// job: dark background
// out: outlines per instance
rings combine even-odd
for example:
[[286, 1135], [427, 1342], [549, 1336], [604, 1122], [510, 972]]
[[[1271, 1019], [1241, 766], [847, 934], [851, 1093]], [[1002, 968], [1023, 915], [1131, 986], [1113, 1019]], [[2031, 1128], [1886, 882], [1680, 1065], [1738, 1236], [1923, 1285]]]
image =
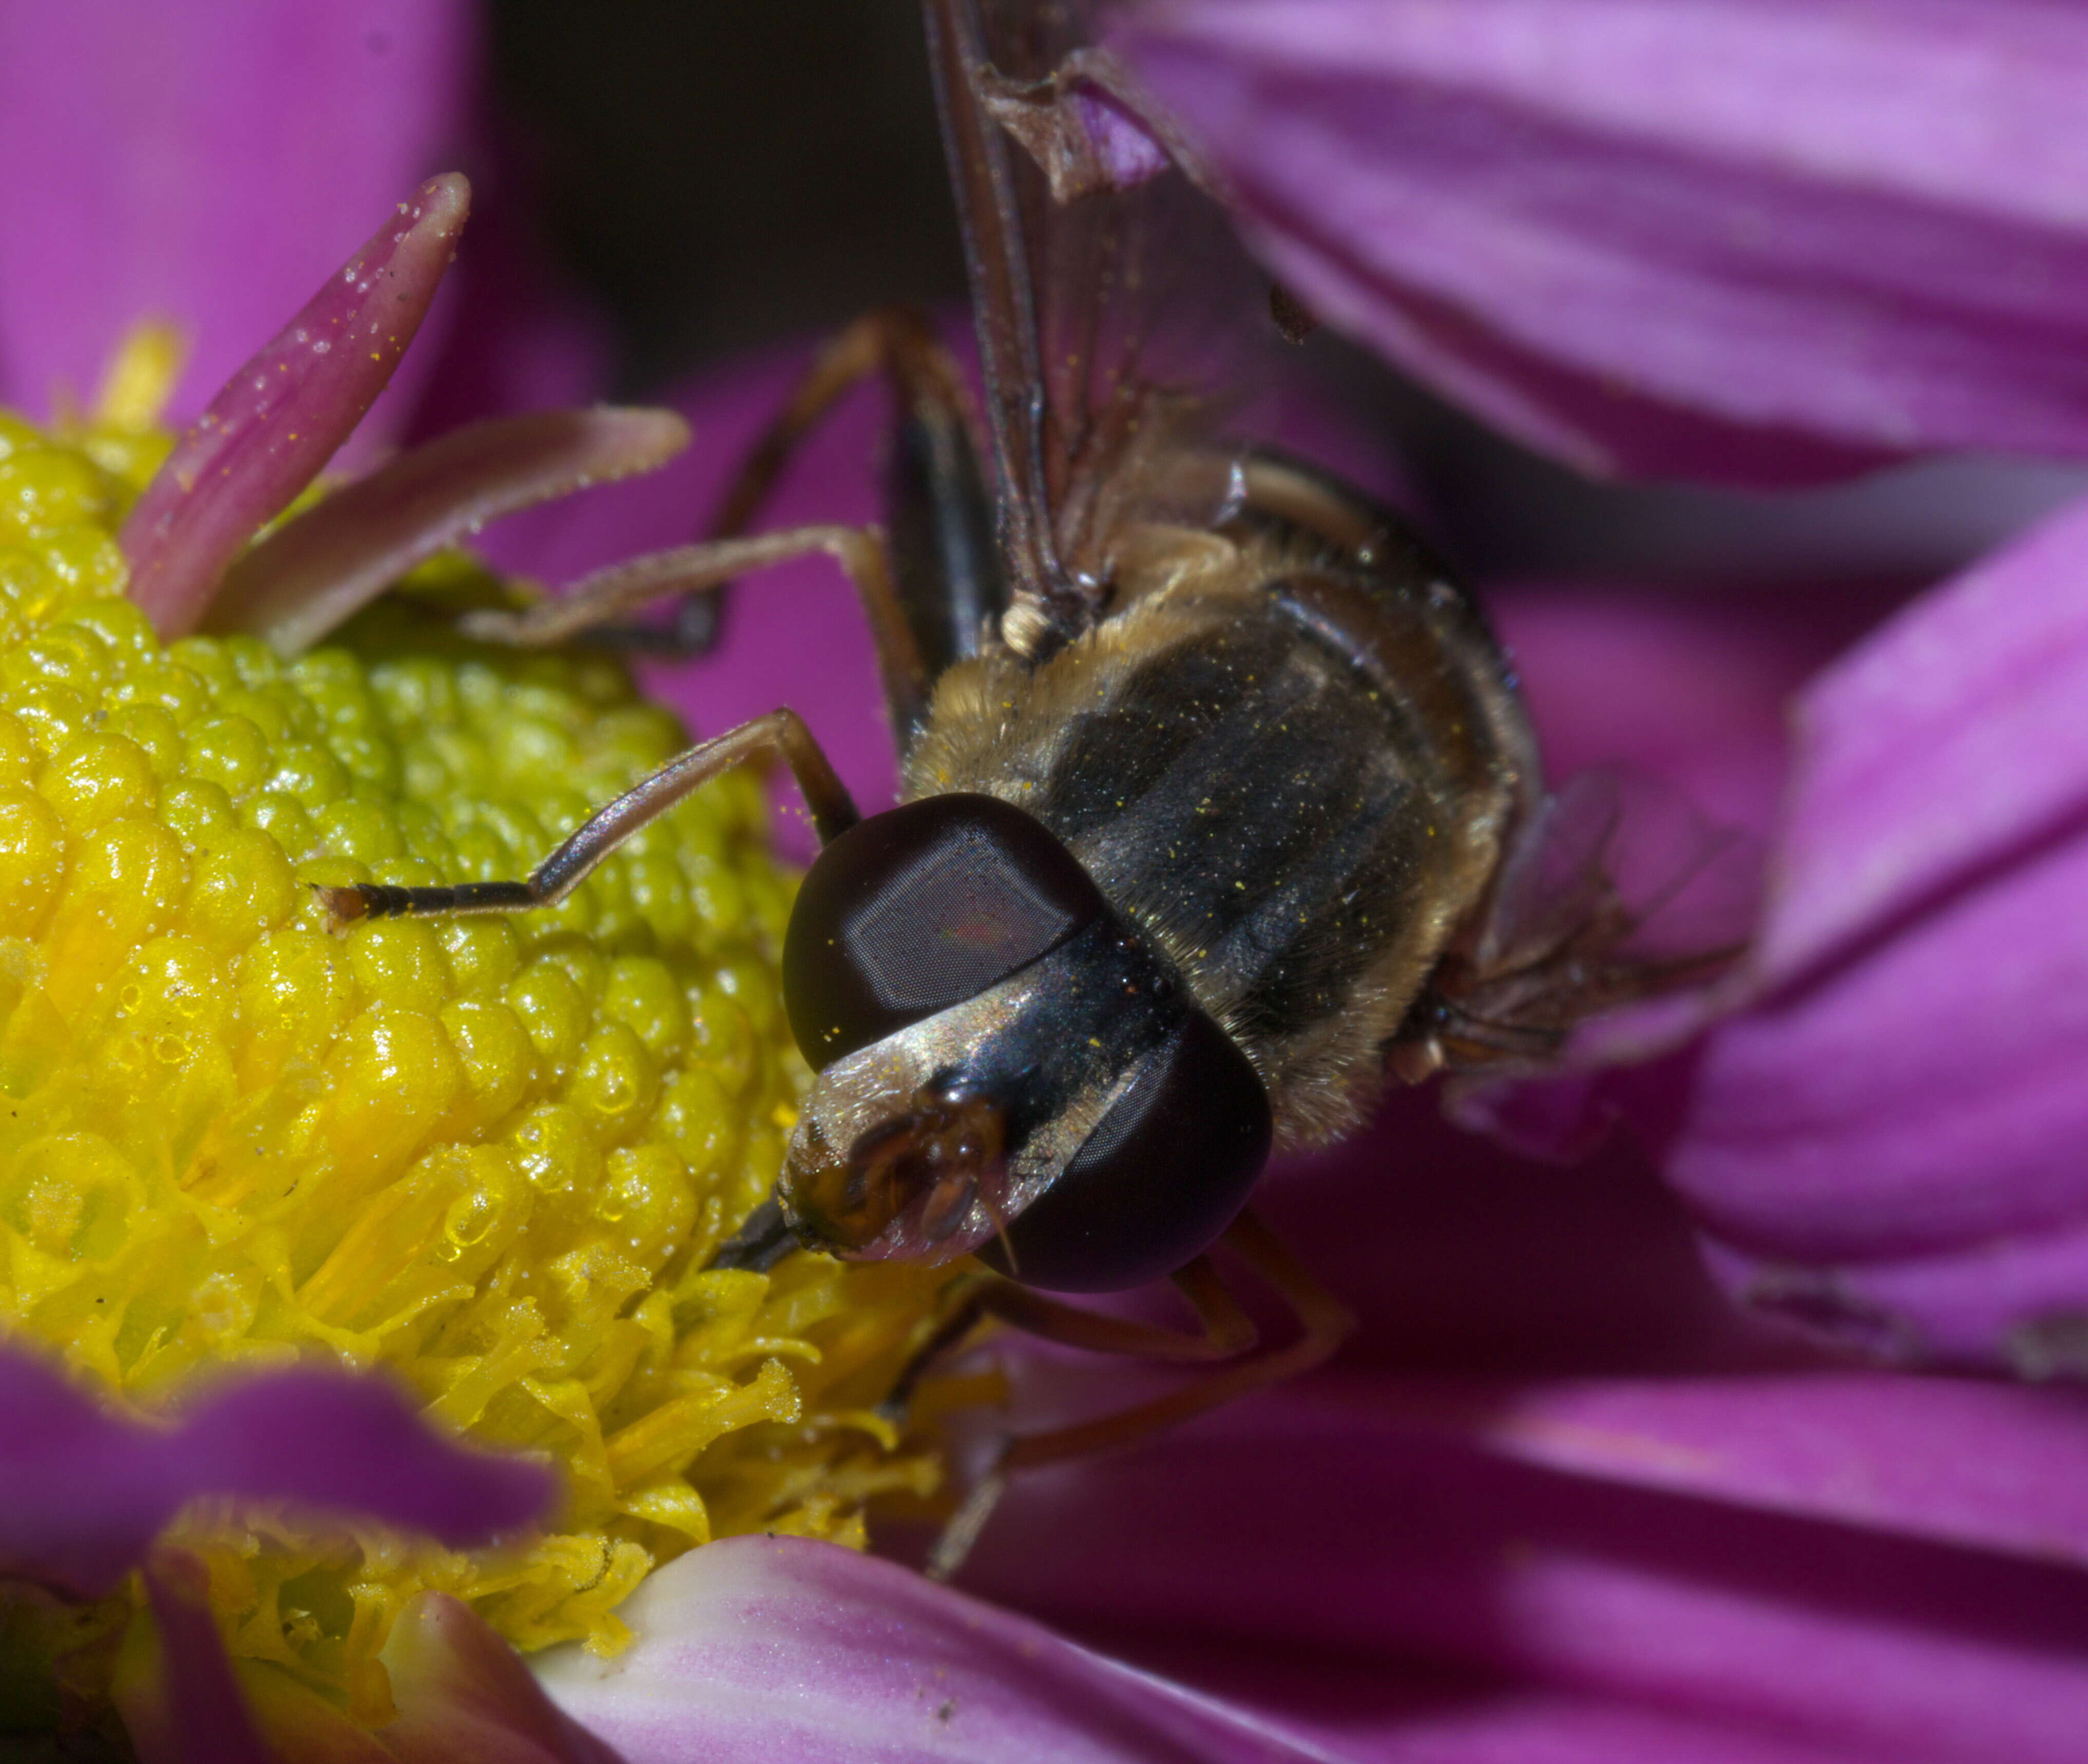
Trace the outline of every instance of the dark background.
[[959, 299], [964, 280], [921, 36], [918, 0], [621, 0], [577, 6], [570, 0], [502, 0], [489, 10], [497, 113], [531, 183], [544, 241], [614, 317], [622, 349], [618, 392], [630, 394], [747, 345], [834, 326], [880, 302]]

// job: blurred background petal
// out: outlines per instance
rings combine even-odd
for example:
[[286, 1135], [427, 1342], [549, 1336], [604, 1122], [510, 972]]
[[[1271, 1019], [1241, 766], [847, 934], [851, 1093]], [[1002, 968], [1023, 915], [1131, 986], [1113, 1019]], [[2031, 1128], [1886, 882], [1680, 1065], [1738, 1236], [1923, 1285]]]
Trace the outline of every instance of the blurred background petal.
[[118, 1416], [28, 1350], [0, 1343], [0, 1569], [98, 1598], [141, 1559], [155, 1535], [189, 1501], [205, 1494], [296, 1502], [368, 1515], [460, 1545], [482, 1541], [537, 1517], [553, 1499], [556, 1481], [543, 1466], [463, 1448], [430, 1432], [409, 1398], [386, 1382], [313, 1368], [255, 1374], [202, 1395], [171, 1431]]
[[[58, 396], [91, 398], [118, 340], [143, 318], [170, 318], [191, 336], [195, 347], [172, 413], [184, 421], [304, 302], [389, 207], [460, 152], [477, 37], [477, 11], [462, 0], [198, 0], [174, 7], [83, 0], [76, 4], [0, 9], [0, 239], [8, 271], [0, 280], [0, 400], [45, 413]], [[417, 380], [434, 365], [426, 347], [407, 372]]]

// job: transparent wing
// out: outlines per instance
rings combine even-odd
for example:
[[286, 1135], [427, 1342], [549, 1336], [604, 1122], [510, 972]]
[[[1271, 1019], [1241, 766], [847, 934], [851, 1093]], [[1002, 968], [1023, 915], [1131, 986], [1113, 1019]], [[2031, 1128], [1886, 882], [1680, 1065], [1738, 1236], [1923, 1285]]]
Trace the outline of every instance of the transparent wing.
[[1018, 594], [1031, 594], [1068, 636], [1091, 618], [1106, 593], [1112, 543], [1128, 520], [1161, 515], [1207, 524], [1221, 516], [1234, 486], [1214, 435], [1261, 379], [1280, 341], [1266, 276], [1251, 264], [1183, 147], [1092, 44], [1099, 6], [1089, 0], [931, 0], [928, 11], [957, 200], [964, 222], [1000, 483], [1003, 529]]
[[1709, 986], [1743, 953], [1760, 910], [1764, 852], [1757, 840], [1709, 822], [1671, 788], [1637, 773], [1598, 769], [1576, 775], [1542, 803], [1517, 834], [1477, 934], [1436, 980], [1433, 1029], [1444, 1064], [1454, 1070], [1535, 1067], [1550, 1061], [1580, 1025], [1636, 1004]]

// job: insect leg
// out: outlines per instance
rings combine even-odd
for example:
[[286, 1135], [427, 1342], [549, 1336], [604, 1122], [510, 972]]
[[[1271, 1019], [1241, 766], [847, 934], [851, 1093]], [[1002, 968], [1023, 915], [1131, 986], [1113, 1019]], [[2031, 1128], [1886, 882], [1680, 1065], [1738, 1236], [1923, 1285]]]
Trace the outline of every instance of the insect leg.
[[[756, 516], [789, 460], [845, 393], [866, 377], [884, 375], [896, 408], [883, 495], [891, 550], [885, 608], [871, 607], [872, 623], [905, 626], [918, 659], [911, 669], [895, 668], [880, 638], [879, 654], [895, 727], [904, 739], [919, 724], [933, 680], [952, 662], [976, 650], [982, 626], [1005, 608], [1007, 598], [995, 539], [994, 509], [974, 440], [971, 401], [957, 366], [920, 314], [897, 307], [866, 314], [823, 347], [772, 421], [749, 450], [720, 503], [709, 537], [737, 537]], [[675, 593], [683, 596], [675, 623], [665, 630], [618, 623], [594, 627], [593, 640], [660, 653], [703, 653], [714, 637], [718, 604], [731, 582], [712, 577], [709, 586], [671, 577], [670, 567], [642, 598]], [[627, 612], [642, 602], [633, 598], [618, 610]]]
[[1256, 1390], [1302, 1373], [1329, 1357], [1355, 1326], [1353, 1315], [1315, 1280], [1293, 1254], [1252, 1214], [1243, 1212], [1221, 1240], [1242, 1256], [1290, 1308], [1301, 1325], [1301, 1334], [1288, 1345], [1252, 1355], [1154, 1399], [1098, 1419], [1012, 1440], [999, 1460], [1002, 1471], [1015, 1471], [1127, 1445]]
[[764, 751], [780, 752], [798, 783], [823, 843], [854, 824], [860, 817], [848, 793], [806, 725], [792, 709], [781, 709], [689, 748], [588, 817], [524, 880], [408, 887], [370, 884], [319, 887], [317, 891], [336, 927], [365, 918], [520, 910], [556, 904], [622, 841], [712, 777]]
[[903, 1420], [918, 1385], [931, 1368], [989, 1317], [1029, 1334], [1087, 1351], [1172, 1362], [1205, 1362], [1236, 1358], [1254, 1347], [1257, 1331], [1207, 1257], [1199, 1257], [1171, 1278], [1196, 1311], [1200, 1327], [1196, 1334], [1082, 1309], [997, 1275], [986, 1275], [972, 1286], [910, 1359], [879, 1409], [893, 1420]]
[[[1029, 1307], [995, 1305], [995, 1313], [1025, 1332], [1065, 1345], [1177, 1360], [1229, 1359], [1231, 1362], [1159, 1397], [1097, 1419], [1010, 1439], [946, 1527], [931, 1555], [928, 1572], [944, 1579], [955, 1572], [982, 1529], [1010, 1473], [1132, 1445], [1216, 1407], [1311, 1369], [1330, 1356], [1356, 1326], [1354, 1317], [1251, 1212], [1243, 1212], [1222, 1238], [1287, 1304], [1300, 1324], [1300, 1334], [1284, 1346], [1253, 1353], [1253, 1328], [1216, 1269], [1204, 1257], [1191, 1265], [1210, 1286], [1191, 1295], [1205, 1323], [1206, 1338], [1223, 1344], [1206, 1347], [1196, 1338], [1099, 1316], [1046, 1299]], [[1155, 1354], [1145, 1340], [1120, 1330], [1167, 1336], [1174, 1346]], [[1222, 1334], [1213, 1317], [1237, 1318], [1245, 1332]], [[939, 1329], [939, 1347], [959, 1338]]]

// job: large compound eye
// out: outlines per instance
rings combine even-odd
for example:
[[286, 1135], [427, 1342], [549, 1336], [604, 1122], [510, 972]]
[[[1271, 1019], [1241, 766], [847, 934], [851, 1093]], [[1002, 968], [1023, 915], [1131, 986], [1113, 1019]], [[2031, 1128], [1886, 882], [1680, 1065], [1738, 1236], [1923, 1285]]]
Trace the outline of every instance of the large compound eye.
[[786, 1012], [802, 1053], [817, 1068], [988, 988], [1050, 949], [1106, 910], [1098, 889], [1063, 845], [1029, 815], [991, 796], [958, 793], [927, 798], [866, 820], [824, 847], [802, 883], [786, 935], [782, 970]]
[[1209, 1017], [1194, 1010], [1181, 1031], [1147, 1061], [1061, 1175], [1008, 1227], [1004, 1241], [991, 1240], [977, 1252], [982, 1260], [1029, 1286], [1066, 1291], [1119, 1291], [1178, 1269], [1210, 1245], [1238, 1214], [1268, 1156], [1273, 1124], [1267, 1096], [1250, 1062]]

